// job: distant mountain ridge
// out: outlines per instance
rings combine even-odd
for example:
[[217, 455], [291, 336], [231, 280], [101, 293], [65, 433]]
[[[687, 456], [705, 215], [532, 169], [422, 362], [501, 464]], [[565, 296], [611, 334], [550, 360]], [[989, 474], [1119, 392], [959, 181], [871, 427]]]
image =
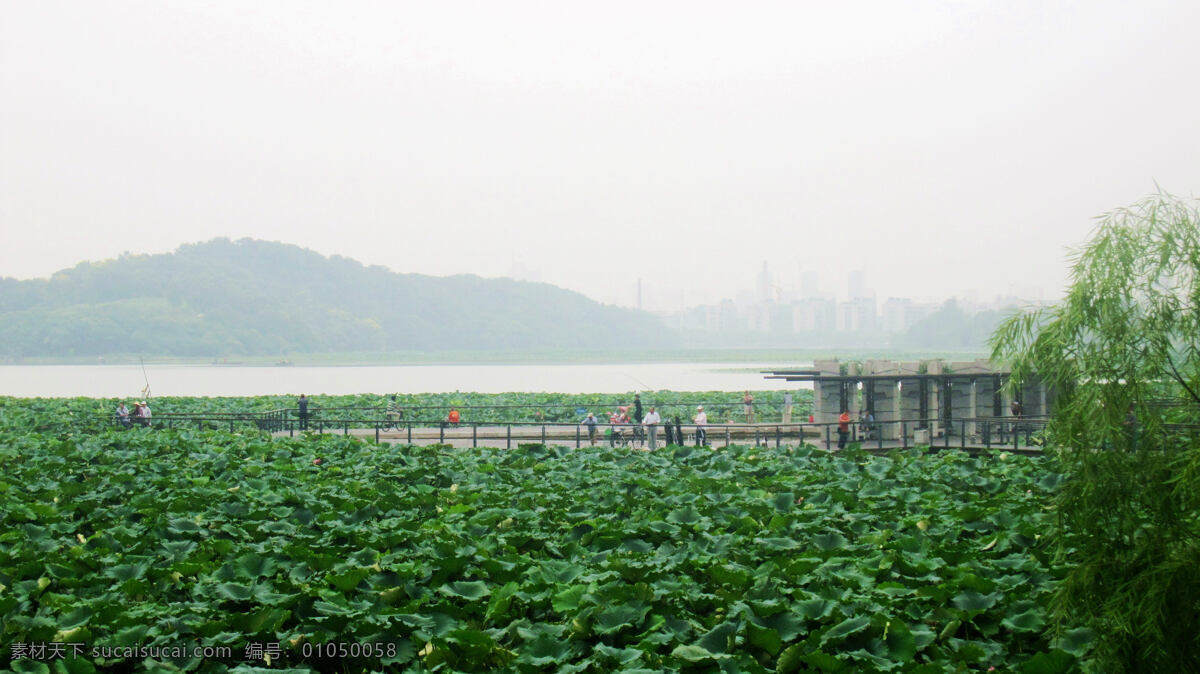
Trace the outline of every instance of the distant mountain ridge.
[[289, 244], [247, 239], [219, 239], [182, 246], [172, 254], [126, 256], [101, 262], [85, 262], [47, 278], [24, 281], [0, 277], [0, 353], [9, 356], [86, 356], [125, 353], [165, 356], [210, 356], [362, 351], [372, 352], [452, 350], [599, 349], [650, 349], [676, 346], [678, 337], [649, 313], [600, 304], [577, 293], [546, 284], [462, 275], [442, 277], [398, 273], [338, 256], [329, 257]]

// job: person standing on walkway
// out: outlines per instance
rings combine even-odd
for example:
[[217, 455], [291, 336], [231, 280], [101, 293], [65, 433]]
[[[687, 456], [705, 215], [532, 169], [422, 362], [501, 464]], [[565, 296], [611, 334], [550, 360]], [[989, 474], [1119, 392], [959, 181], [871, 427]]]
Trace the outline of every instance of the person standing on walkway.
[[594, 447], [595, 443], [597, 424], [597, 420], [593, 413], [589, 412], [583, 423], [587, 429], [587, 433], [590, 445]]
[[300, 422], [300, 430], [307, 430], [309, 413], [308, 412], [308, 408], [309, 400], [305, 394], [301, 394], [298, 400], [298, 414]]
[[851, 418], [847, 410], [843, 410], [838, 418], [838, 449], [843, 449], [846, 447], [849, 434], [849, 427]]
[[1020, 432], [1020, 428], [1019, 421], [1023, 415], [1023, 406], [1018, 399], [1014, 399], [1010, 406], [1010, 411], [1013, 418], [1012, 429], [1014, 436]]
[[743, 399], [746, 422], [748, 424], [754, 423], [753, 405], [754, 397], [747, 391], [745, 391]]
[[696, 426], [696, 446], [698, 447], [707, 445], [706, 432], [707, 416], [702, 405], [697, 407], [697, 413], [693, 419]]
[[655, 407], [651, 406], [648, 414], [644, 417], [643, 422], [648, 438], [648, 450], [656, 450], [658, 424], [661, 423], [661, 417], [656, 411]]
[[644, 440], [642, 426], [644, 416], [642, 403], [640, 399], [640, 395], [635, 393], [634, 404], [633, 422], [634, 426], [634, 442], [640, 445]]
[[786, 392], [784, 396], [784, 403], [782, 419], [782, 423], [786, 425], [790, 423], [793, 404], [793, 397], [790, 392]]

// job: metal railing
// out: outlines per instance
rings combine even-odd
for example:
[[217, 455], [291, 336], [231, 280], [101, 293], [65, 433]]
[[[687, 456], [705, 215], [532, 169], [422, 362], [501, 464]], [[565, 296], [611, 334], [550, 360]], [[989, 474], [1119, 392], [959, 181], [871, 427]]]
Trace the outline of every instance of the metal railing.
[[[581, 446], [585, 443], [644, 446], [649, 442], [646, 427], [633, 424], [597, 423], [594, 438], [585, 423], [527, 422], [496, 422], [396, 421], [385, 419], [330, 418], [321, 414], [298, 420], [287, 409], [254, 415], [214, 414], [199, 415], [169, 414], [155, 419], [159, 427], [238, 430], [243, 429], [293, 436], [306, 433], [367, 436], [376, 442], [402, 442], [406, 444], [455, 444], [479, 448], [481, 442], [502, 441], [505, 448], [524, 442], [556, 442]], [[948, 423], [941, 419], [916, 419], [868, 422], [850, 421], [842, 431], [840, 422], [809, 423], [711, 424], [702, 427], [692, 423], [680, 423], [674, 444], [721, 446], [739, 443], [782, 446], [815, 442], [831, 450], [855, 444], [879, 450], [925, 446], [935, 449], [1041, 449], [1045, 418], [963, 418]], [[667, 444], [667, 424], [660, 424], [656, 433], [658, 443]]]
[[[714, 423], [701, 427], [691, 423], [681, 423], [674, 444], [718, 446], [740, 443], [781, 446], [813, 443], [832, 451], [855, 444], [876, 451], [926, 446], [935, 451], [946, 449], [981, 450], [998, 449], [1025, 452], [1040, 452], [1044, 446], [1047, 417], [978, 417], [947, 420], [942, 418], [847, 422], [844, 432], [839, 422], [757, 423]], [[147, 427], [132, 418], [131, 429], [156, 428], [263, 432], [291, 436], [302, 433], [355, 435], [379, 442], [402, 442], [406, 444], [449, 444], [474, 447], [487, 446], [510, 448], [524, 442], [572, 444], [577, 448], [594, 441], [583, 422], [482, 422], [410, 421], [383, 419], [329, 418], [320, 413], [301, 420], [285, 409], [261, 413], [156, 414]], [[595, 444], [645, 446], [648, 438], [642, 425], [596, 423]], [[1200, 440], [1200, 424], [1162, 424], [1156, 430], [1192, 443]], [[1139, 425], [1130, 432], [1130, 447], [1137, 450], [1142, 429]], [[660, 424], [657, 435], [658, 444], [667, 444], [666, 424]], [[114, 415], [110, 423], [121, 425]]]

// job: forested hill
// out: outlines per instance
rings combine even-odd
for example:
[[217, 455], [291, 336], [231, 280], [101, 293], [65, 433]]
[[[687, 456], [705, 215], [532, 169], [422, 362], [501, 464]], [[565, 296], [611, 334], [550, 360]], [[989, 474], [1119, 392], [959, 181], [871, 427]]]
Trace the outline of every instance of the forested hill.
[[216, 356], [359, 351], [661, 348], [673, 346], [678, 337], [648, 313], [599, 304], [582, 295], [550, 285], [463, 275], [448, 277], [401, 274], [338, 256], [328, 257], [296, 246], [262, 241], [220, 239], [182, 247], [168, 255], [128, 255], [99, 263], [83, 263], [42, 280], [0, 279], [0, 356], [86, 356], [123, 353], [168, 356]]

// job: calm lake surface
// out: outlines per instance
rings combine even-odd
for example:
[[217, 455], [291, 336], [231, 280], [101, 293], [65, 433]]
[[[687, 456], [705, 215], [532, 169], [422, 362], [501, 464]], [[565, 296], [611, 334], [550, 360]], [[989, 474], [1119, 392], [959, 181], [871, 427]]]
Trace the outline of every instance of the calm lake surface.
[[809, 364], [770, 364], [758, 366], [741, 363], [640, 363], [636, 364], [490, 365], [308, 366], [274, 367], [146, 364], [145, 378], [139, 365], [66, 365], [0, 366], [0, 395], [27, 397], [138, 397], [148, 376], [152, 396], [243, 396], [275, 394], [433, 393], [463, 391], [491, 393], [510, 392], [616, 393], [638, 390], [722, 391], [775, 390], [800, 386], [777, 380], [768, 380], [757, 370], [802, 367]]

